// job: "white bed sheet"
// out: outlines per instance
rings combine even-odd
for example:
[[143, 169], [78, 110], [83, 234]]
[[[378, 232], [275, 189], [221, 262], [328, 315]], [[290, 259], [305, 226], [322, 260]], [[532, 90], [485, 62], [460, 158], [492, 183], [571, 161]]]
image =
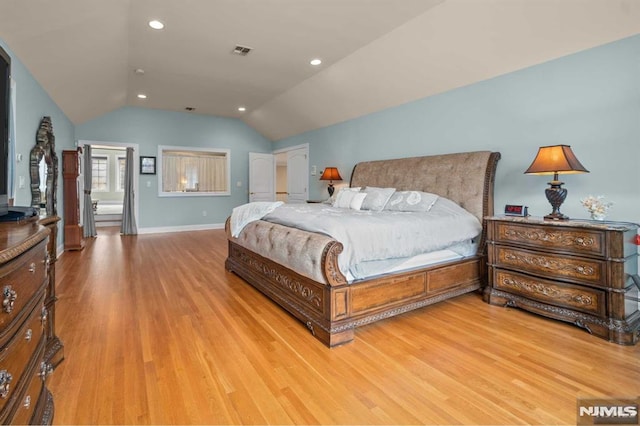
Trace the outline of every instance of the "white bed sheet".
[[[465, 257], [465, 256], [452, 250], [446, 249], [428, 253], [423, 253], [406, 259], [400, 263], [392, 266], [392, 267], [379, 271], [372, 275], [362, 277], [357, 279], [363, 279], [381, 275], [405, 271], [428, 266], [439, 263], [461, 259]], [[350, 283], [356, 280], [356, 279], [351, 273], [347, 272], [346, 277], [347, 281]]]

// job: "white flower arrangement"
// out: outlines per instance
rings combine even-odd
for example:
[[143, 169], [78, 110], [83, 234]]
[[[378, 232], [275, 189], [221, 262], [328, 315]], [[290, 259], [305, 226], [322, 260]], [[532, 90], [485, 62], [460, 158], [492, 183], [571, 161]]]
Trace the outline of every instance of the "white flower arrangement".
[[587, 210], [590, 214], [592, 219], [603, 220], [605, 217], [609, 209], [614, 203], [603, 200], [605, 197], [601, 195], [599, 196], [595, 196], [589, 195], [588, 197], [581, 199], [581, 203]]

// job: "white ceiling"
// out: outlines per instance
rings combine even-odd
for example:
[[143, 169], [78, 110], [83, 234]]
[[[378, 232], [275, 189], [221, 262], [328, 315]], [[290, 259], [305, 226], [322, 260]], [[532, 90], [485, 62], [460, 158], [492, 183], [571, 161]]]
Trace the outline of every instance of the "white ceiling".
[[[72, 121], [77, 125], [126, 105], [178, 111], [194, 107], [194, 113], [240, 118], [273, 141], [418, 99], [640, 33], [640, 0], [1, 0], [0, 5], [0, 36]], [[236, 43], [254, 48], [248, 56], [240, 57], [231, 53]], [[160, 19], [167, 27], [157, 32], [146, 26], [150, 19]], [[318, 56], [324, 62], [318, 67], [309, 66], [309, 60]], [[141, 91], [149, 96], [145, 101], [135, 97]], [[236, 110], [241, 105], [248, 107], [244, 114]], [[146, 71], [141, 76], [134, 72], [138, 67]]]

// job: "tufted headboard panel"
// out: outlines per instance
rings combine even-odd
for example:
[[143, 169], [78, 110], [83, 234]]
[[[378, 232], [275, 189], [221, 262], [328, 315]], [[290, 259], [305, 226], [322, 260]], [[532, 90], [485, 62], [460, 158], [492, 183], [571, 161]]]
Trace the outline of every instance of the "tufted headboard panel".
[[354, 168], [351, 179], [350, 186], [354, 187], [359, 186], [392, 187], [398, 190], [415, 190], [434, 193], [452, 200], [476, 216], [482, 223], [483, 217], [493, 214], [493, 195], [496, 167], [501, 153], [486, 151], [470, 152], [374, 161], [357, 163]]

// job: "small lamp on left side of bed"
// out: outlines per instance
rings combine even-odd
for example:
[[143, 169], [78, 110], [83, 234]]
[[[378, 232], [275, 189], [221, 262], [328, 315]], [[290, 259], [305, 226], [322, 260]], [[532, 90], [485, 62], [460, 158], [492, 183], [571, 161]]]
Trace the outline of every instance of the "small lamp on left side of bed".
[[330, 198], [334, 192], [333, 181], [341, 181], [342, 179], [338, 170], [336, 167], [326, 167], [321, 175], [320, 180], [329, 180], [328, 189], [327, 187]]

